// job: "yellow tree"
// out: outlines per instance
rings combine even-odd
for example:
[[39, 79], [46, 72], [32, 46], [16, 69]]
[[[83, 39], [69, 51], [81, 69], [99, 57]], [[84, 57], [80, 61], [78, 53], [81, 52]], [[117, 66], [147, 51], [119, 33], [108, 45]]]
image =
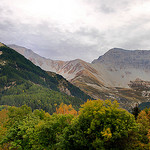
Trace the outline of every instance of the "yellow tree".
[[59, 107], [60, 108], [56, 108], [56, 113], [59, 114], [66, 114], [77, 115], [77, 111], [73, 108], [71, 104], [69, 105], [67, 105], [63, 103], [61, 103]]

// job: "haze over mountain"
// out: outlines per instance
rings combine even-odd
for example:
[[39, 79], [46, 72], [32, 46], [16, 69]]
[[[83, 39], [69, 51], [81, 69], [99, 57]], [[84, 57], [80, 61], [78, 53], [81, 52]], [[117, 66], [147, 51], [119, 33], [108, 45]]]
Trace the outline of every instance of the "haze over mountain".
[[[25, 48], [15, 45], [8, 45], [17, 51], [33, 62], [35, 64], [43, 69], [47, 71], [52, 71], [61, 75], [75, 85], [88, 94], [96, 99], [107, 99], [113, 98], [111, 99], [116, 99], [121, 103], [124, 108], [128, 108], [134, 105], [143, 101], [149, 101], [149, 95], [145, 98], [143, 95], [144, 89], [132, 89], [132, 86], [130, 86], [131, 81], [136, 82], [136, 79], [140, 79], [140, 82], [145, 81], [147, 82], [150, 81], [150, 51], [131, 50], [127, 50], [116, 48], [111, 49], [102, 56], [97, 59], [95, 59], [92, 63], [88, 63], [82, 60], [78, 59], [70, 61], [58, 61], [44, 58], [40, 56]], [[145, 91], [145, 92], [149, 92], [149, 88]], [[136, 84], [139, 86], [140, 83]]]

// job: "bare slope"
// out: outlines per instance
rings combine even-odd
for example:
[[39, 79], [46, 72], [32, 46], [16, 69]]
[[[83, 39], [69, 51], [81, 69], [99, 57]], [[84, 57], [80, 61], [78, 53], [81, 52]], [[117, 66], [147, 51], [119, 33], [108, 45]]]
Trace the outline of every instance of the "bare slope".
[[106, 84], [108, 85], [108, 84], [112, 87], [124, 87], [128, 88], [128, 83], [131, 81], [137, 79], [135, 78], [139, 78], [143, 80], [150, 80], [150, 51], [142, 50], [135, 50], [133, 51], [129, 50], [125, 50], [117, 48], [115, 48], [110, 50], [102, 56], [92, 62], [94, 68], [95, 68], [100, 71], [102, 65], [105, 69], [104, 71], [106, 72], [107, 76], [103, 76], [103, 80], [104, 79]]

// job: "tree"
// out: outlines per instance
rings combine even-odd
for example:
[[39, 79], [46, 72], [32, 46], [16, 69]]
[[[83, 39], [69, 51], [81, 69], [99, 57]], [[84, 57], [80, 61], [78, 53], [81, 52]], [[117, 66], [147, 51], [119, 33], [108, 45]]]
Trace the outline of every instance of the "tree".
[[150, 110], [146, 108], [147, 109], [142, 110], [139, 114], [137, 118], [137, 122], [139, 126], [139, 129], [137, 133], [137, 138], [139, 145], [140, 149], [144, 149], [148, 150], [150, 146], [149, 144], [150, 140]]
[[136, 120], [138, 115], [140, 112], [140, 108], [139, 110], [137, 103], [136, 106], [132, 109], [132, 113], [135, 117]]
[[9, 118], [7, 126], [12, 127], [14, 123], [15, 124], [17, 122], [18, 122], [24, 119], [28, 115], [32, 112], [31, 108], [25, 105], [24, 105], [20, 107], [15, 107], [13, 106], [8, 108], [8, 116]]
[[56, 108], [56, 113], [59, 114], [66, 114], [77, 115], [77, 111], [73, 108], [71, 104], [69, 105], [67, 105], [63, 103], [61, 103], [59, 107], [60, 108]]
[[69, 115], [59, 114], [55, 114], [51, 115], [42, 110], [35, 110], [33, 113], [30, 108], [25, 105], [18, 108], [16, 107], [10, 107], [8, 110], [8, 117], [7, 130], [6, 134], [3, 139], [2, 138], [1, 144], [8, 147], [9, 145], [9, 149], [26, 149], [24, 150], [33, 149], [39, 150], [44, 149], [55, 149], [57, 146], [57, 142], [64, 129], [69, 125], [73, 117], [73, 115], [67, 114]]
[[7, 109], [4, 109], [0, 111], [0, 143], [6, 134], [7, 130], [7, 128], [5, 126], [6, 121], [7, 123], [8, 117], [7, 115], [8, 111]]
[[2, 86], [6, 85], [7, 81], [7, 76], [3, 76], [1, 77], [0, 78], [0, 85]]
[[133, 115], [127, 112], [126, 110], [119, 108], [119, 104], [116, 101], [112, 102], [109, 100], [104, 101], [100, 100], [89, 100], [89, 101], [82, 105], [79, 114], [78, 118], [74, 118], [71, 124], [68, 128], [64, 130], [64, 134], [62, 136], [60, 144], [64, 149], [79, 149], [77, 150], [84, 149], [108, 149], [120, 147], [118, 148], [123, 149], [128, 146], [128, 143], [123, 142], [128, 140], [128, 138], [130, 133], [136, 129], [136, 123]]

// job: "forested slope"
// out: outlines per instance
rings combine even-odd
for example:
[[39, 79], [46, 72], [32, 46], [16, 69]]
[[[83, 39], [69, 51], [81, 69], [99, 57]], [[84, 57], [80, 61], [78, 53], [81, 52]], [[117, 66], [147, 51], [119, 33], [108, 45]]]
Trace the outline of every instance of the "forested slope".
[[7, 47], [8, 46], [2, 46], [0, 49], [1, 54], [0, 57], [0, 104], [3, 105], [11, 105], [20, 106], [24, 104], [26, 104], [32, 108], [33, 109], [41, 108], [51, 113], [55, 110], [56, 106], [63, 102], [67, 104], [71, 104], [76, 108], [78, 108], [82, 103], [88, 99], [90, 99], [90, 97], [83, 92], [78, 88], [74, 86], [63, 78], [62, 76], [51, 73], [48, 73], [44, 71], [39, 67], [34, 65], [34, 64], [18, 53], [12, 49]]

